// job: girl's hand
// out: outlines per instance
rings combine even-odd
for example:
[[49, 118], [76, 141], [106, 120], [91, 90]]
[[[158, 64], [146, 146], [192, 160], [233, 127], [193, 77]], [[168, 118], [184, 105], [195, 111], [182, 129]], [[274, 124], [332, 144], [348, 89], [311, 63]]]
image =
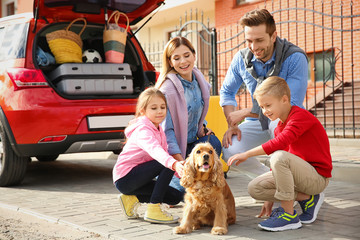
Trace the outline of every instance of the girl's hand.
[[239, 153], [234, 155], [230, 157], [227, 163], [228, 166], [230, 166], [235, 162], [236, 165], [238, 165], [243, 162], [247, 160], [248, 156], [247, 156], [246, 152], [242, 153]]
[[256, 217], [260, 218], [264, 216], [266, 217], [270, 217], [272, 211], [273, 203], [274, 202], [266, 201], [265, 201], [262, 207], [260, 214], [256, 216]]
[[177, 161], [174, 163], [174, 167], [173, 169], [177, 172], [180, 177], [182, 177], [183, 173], [184, 165], [182, 165], [186, 162], [184, 161]]

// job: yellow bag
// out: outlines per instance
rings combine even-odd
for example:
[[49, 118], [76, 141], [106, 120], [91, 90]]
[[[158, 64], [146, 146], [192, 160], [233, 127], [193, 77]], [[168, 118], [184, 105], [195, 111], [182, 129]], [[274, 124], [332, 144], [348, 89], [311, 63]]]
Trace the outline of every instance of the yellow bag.
[[[85, 18], [77, 18], [70, 23], [64, 30], [59, 30], [46, 34], [46, 38], [49, 45], [50, 49], [53, 54], [55, 58], [56, 63], [60, 64], [63, 63], [82, 63], [82, 49], [83, 43], [81, 39], [81, 35], [85, 29], [87, 23]], [[74, 32], [68, 30], [76, 21], [83, 21], [84, 25], [79, 34]]]
[[[129, 25], [129, 20], [126, 14], [118, 11], [114, 11], [109, 18], [103, 34], [103, 42], [104, 46], [105, 58], [106, 62], [111, 63], [123, 63], [126, 43], [127, 37], [127, 32]], [[121, 15], [126, 17], [127, 21], [127, 25], [126, 28], [121, 27], [118, 25], [118, 21]], [[109, 23], [113, 16], [115, 23]]]

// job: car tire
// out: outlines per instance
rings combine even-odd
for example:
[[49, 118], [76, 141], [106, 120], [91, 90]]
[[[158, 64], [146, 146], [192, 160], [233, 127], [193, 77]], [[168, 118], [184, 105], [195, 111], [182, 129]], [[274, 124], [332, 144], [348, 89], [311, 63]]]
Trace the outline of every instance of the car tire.
[[28, 157], [20, 157], [16, 155], [12, 148], [8, 137], [1, 123], [0, 124], [0, 187], [4, 187], [8, 186], [17, 185], [21, 183], [25, 176], [28, 164]]
[[60, 155], [49, 155], [45, 156], [36, 156], [36, 159], [41, 162], [51, 162], [56, 160], [59, 156]]

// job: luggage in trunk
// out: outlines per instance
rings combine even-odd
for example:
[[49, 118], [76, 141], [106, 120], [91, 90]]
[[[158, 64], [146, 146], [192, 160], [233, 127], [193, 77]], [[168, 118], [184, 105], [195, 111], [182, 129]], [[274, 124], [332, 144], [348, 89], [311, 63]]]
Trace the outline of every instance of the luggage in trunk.
[[121, 64], [103, 63], [66, 63], [60, 65], [49, 74], [49, 78], [56, 86], [59, 91], [67, 95], [105, 95], [128, 94], [133, 94], [133, 79], [130, 65], [126, 63]]

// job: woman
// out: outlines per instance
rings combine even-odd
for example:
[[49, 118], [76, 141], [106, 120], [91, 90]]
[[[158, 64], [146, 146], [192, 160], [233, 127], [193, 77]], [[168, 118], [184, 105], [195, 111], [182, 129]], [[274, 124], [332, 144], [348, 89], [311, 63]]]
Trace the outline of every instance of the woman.
[[[162, 61], [163, 65], [162, 70], [156, 85], [165, 95], [168, 103], [168, 113], [164, 122], [164, 128], [167, 139], [169, 154], [179, 161], [183, 161], [197, 143], [209, 141], [215, 149], [219, 157], [221, 153], [221, 144], [218, 138], [214, 135], [210, 129], [206, 128], [206, 124], [205, 117], [208, 111], [210, 94], [210, 85], [206, 80], [203, 75], [195, 66], [195, 50], [191, 43], [185, 37], [175, 37], [168, 42], [165, 48]], [[184, 192], [184, 188], [179, 183], [179, 179], [174, 176], [170, 185]]]

